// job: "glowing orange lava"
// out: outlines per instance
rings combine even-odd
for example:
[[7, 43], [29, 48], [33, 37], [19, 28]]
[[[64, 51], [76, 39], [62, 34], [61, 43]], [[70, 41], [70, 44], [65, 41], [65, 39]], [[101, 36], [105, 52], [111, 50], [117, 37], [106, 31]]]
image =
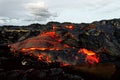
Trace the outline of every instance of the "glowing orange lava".
[[78, 53], [82, 53], [86, 55], [85, 61], [91, 64], [98, 63], [99, 62], [99, 58], [97, 57], [95, 52], [88, 50], [84, 48], [82, 50], [81, 48], [78, 52]]
[[41, 35], [40, 33], [40, 36], [49, 36], [53, 38], [56, 38], [56, 33], [51, 31], [52, 32], [45, 32], [44, 34], [44, 31]]
[[54, 24], [52, 28], [54, 30], [56, 30], [57, 28]]
[[72, 30], [74, 27], [71, 25], [67, 25], [69, 26], [65, 26], [65, 28]]
[[[14, 43], [16, 44], [8, 45], [8, 46], [12, 48], [10, 49], [14, 52], [17, 51], [24, 52], [24, 54], [26, 53], [27, 55], [27, 52], [30, 56], [32, 52], [33, 55], [34, 53], [34, 51], [38, 50], [42, 52], [40, 53], [41, 52], [37, 52], [41, 54], [37, 54], [39, 55], [35, 54], [38, 56], [34, 56], [38, 58], [38, 60], [48, 62], [48, 63], [53, 61], [52, 58], [52, 56], [48, 54], [45, 54], [43, 53], [45, 49], [47, 51], [55, 50], [56, 51], [61, 50], [65, 50], [67, 53], [67, 50], [69, 55], [70, 50], [69, 52], [68, 50], [77, 48], [75, 47], [70, 47], [72, 46], [65, 44], [67, 43], [63, 43], [61, 35], [55, 33], [57, 32], [53, 31], [56, 29], [56, 26], [53, 26], [53, 30], [48, 32], [44, 32], [39, 35], [35, 37], [30, 38], [20, 42]], [[88, 50], [84, 48], [77, 51], [79, 52], [77, 53], [82, 54], [80, 53], [85, 54], [86, 58], [85, 56], [85, 61], [91, 64], [97, 63], [99, 62], [99, 58], [97, 56], [95, 52]], [[75, 55], [75, 57], [73, 53], [73, 55], [74, 56], [70, 55], [75, 58], [75, 60], [76, 62], [80, 60], [79, 56]], [[63, 66], [67, 66], [71, 64], [70, 62], [70, 64], [66, 62], [63, 61], [64, 62], [59, 65]], [[74, 27], [71, 25], [67, 25], [69, 26], [65, 26], [65, 28], [72, 30]], [[68, 33], [67, 35], [70, 35], [71, 38], [74, 38], [74, 36], [72, 36], [72, 35]], [[60, 60], [62, 62], [63, 59], [57, 58], [59, 59], [58, 61]], [[68, 56], [66, 57], [70, 58]]]
[[64, 63], [60, 63], [61, 68], [62, 67], [69, 66], [71, 64]]
[[50, 63], [51, 61], [49, 56], [44, 54], [40, 54], [38, 57], [38, 60], [48, 62]]
[[55, 35], [57, 34], [53, 31], [50, 32], [44, 32], [41, 34], [35, 37], [27, 39], [21, 42], [16, 43], [12, 45], [13, 49], [17, 51], [25, 52], [29, 51], [42, 50], [40, 51], [49, 50], [61, 50], [65, 48], [68, 48], [70, 46], [63, 44], [61, 44], [61, 41], [63, 40], [59, 39], [58, 35]]

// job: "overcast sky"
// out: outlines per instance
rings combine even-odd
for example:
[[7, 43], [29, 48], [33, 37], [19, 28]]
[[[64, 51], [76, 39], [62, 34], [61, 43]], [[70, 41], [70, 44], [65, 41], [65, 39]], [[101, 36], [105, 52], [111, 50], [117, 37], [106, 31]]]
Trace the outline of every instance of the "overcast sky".
[[120, 0], [0, 0], [0, 25], [25, 25], [33, 23], [46, 23], [50, 21], [67, 22], [81, 23], [82, 22], [89, 23], [97, 20], [107, 19], [120, 18]]

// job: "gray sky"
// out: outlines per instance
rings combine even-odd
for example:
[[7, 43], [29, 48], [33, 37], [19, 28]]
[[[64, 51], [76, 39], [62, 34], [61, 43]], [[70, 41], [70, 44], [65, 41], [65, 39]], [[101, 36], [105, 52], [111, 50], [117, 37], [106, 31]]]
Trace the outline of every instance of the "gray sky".
[[107, 19], [120, 18], [120, 0], [0, 0], [0, 25], [24, 25], [34, 23], [46, 23], [50, 21], [67, 22], [71, 22], [78, 23], [85, 22], [87, 23], [98, 20]]

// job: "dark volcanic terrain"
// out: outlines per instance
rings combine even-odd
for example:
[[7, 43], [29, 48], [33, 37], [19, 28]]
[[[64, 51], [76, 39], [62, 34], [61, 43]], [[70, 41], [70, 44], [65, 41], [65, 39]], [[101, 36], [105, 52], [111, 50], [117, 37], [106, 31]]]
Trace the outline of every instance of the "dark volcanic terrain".
[[[79, 24], [66, 22], [62, 23], [56, 22], [50, 22], [46, 24], [33, 24], [26, 26], [0, 26], [0, 80], [102, 80], [120, 80], [120, 76], [119, 78], [120, 72], [120, 19], [113, 19], [111, 20], [107, 20], [97, 21], [90, 23], [83, 23]], [[88, 54], [85, 52], [91, 53], [93, 54]], [[65, 64], [61, 64], [62, 61]], [[80, 53], [84, 53], [84, 55], [82, 54]], [[50, 60], [49, 58], [50, 55]]]

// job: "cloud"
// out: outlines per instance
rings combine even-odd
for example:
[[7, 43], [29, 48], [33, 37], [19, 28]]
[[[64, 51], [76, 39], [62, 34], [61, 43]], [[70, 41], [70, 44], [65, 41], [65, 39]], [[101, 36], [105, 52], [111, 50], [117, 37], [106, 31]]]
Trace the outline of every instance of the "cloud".
[[31, 20], [32, 21], [45, 21], [50, 18], [53, 17], [55, 17], [55, 14], [50, 12], [47, 7], [46, 7], [44, 2], [40, 1], [39, 2], [31, 3], [29, 3], [25, 4], [26, 9], [29, 11], [29, 16], [34, 17], [30, 19], [25, 19], [29, 21]]
[[52, 20], [52, 21], [67, 22], [76, 22], [74, 23], [81, 22], [91, 22], [97, 20], [105, 19], [118, 18], [120, 17], [120, 14], [117, 13], [120, 13], [120, 0], [88, 0], [90, 1], [82, 0], [0, 0], [0, 24], [19, 24], [17, 25], [24, 24], [29, 24], [38, 22], [41, 23], [45, 23]]
[[40, 22], [46, 22], [46, 20], [50, 19], [57, 16], [56, 15], [56, 14], [49, 11], [49, 10], [45, 4], [46, 3], [40, 0], [32, 1], [34, 0], [19, 0], [21, 1], [13, 0], [0, 0], [0, 22], [1, 26], [3, 24], [17, 24], [15, 23], [20, 24], [22, 23], [23, 26], [24, 23], [28, 23], [31, 24], [29, 23]]
[[113, 13], [115, 12], [119, 12], [120, 10], [120, 4], [119, 6], [120, 2], [119, 0], [113, 0], [115, 1], [108, 0], [109, 2], [106, 1], [106, 4], [101, 6], [101, 8], [100, 9], [96, 9], [96, 13], [97, 12], [101, 14], [111, 14], [112, 13], [114, 15]]
[[[22, 22], [23, 20], [19, 18], [18, 19], [16, 18], [3, 17], [0, 17], [0, 25], [18, 25], [18, 24], [23, 25]], [[20, 23], [21, 23], [22, 24], [20, 24]]]
[[83, 22], [92, 22], [97, 20], [106, 19], [119, 18], [120, 16], [120, 14], [117, 13], [120, 13], [120, 0], [113, 0], [115, 1], [111, 0], [87, 0], [89, 1], [83, 0], [59, 0], [61, 1], [53, 0], [49, 0], [49, 3], [48, 3], [51, 8], [55, 8], [52, 10], [56, 10], [56, 8], [58, 12], [59, 10], [59, 16], [55, 19], [58, 21], [62, 22], [66, 22], [66, 21], [78, 23]]
[[[23, 20], [26, 15], [26, 12], [23, 5], [25, 3], [29, 3], [27, 1], [23, 0], [18, 0], [20, 1], [14, 0], [0, 0], [0, 25], [11, 25], [18, 24], [19, 25], [21, 21], [22, 20]], [[32, 0], [28, 0], [30, 1]]]

